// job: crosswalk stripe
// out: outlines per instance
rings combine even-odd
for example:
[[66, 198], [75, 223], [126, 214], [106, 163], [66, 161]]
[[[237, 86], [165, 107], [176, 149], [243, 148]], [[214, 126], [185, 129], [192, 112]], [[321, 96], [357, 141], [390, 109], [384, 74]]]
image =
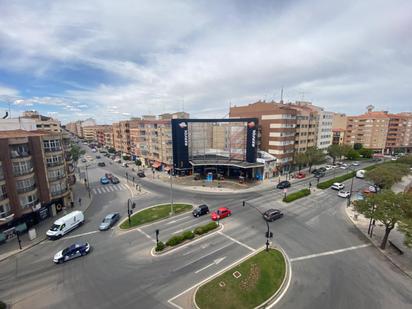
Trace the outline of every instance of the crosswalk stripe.
[[118, 191], [119, 189], [118, 185], [114, 185], [113, 188], [115, 191]]
[[115, 191], [114, 190], [113, 186], [110, 186], [106, 188], [111, 192]]
[[97, 194], [97, 190], [95, 188], [91, 190], [94, 192], [92, 193]]
[[100, 188], [95, 189], [97, 190], [100, 195], [102, 193]]

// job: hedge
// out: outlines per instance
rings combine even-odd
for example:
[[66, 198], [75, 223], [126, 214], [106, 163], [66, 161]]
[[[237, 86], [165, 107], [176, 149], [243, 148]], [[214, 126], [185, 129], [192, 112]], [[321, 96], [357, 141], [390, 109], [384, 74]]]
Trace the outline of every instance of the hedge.
[[307, 196], [311, 194], [310, 189], [305, 188], [305, 189], [300, 190], [292, 193], [288, 195], [284, 198], [283, 197], [283, 201], [288, 203], [301, 198]]
[[183, 236], [181, 235], [174, 235], [176, 236], [172, 236], [166, 243], [167, 246], [175, 246], [179, 244], [185, 240]]
[[198, 235], [201, 235], [206, 233], [218, 227], [218, 224], [215, 222], [211, 222], [205, 225], [201, 226], [200, 226], [194, 229], [194, 233]]
[[321, 189], [325, 189], [329, 188], [332, 184], [336, 182], [340, 183], [344, 181], [352, 178], [355, 177], [356, 173], [357, 172], [351, 172], [334, 178], [320, 183], [317, 186], [317, 188]]
[[189, 230], [184, 232], [183, 233], [182, 235], [185, 240], [188, 239], [192, 239], [196, 236], [195, 235], [192, 231]]
[[156, 246], [155, 249], [156, 252], [162, 251], [166, 246], [162, 241], [159, 241]]

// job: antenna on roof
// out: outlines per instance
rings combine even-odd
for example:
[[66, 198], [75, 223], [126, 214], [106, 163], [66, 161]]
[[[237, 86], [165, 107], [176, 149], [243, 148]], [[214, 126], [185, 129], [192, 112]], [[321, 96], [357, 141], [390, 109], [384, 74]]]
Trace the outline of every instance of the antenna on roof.
[[372, 112], [374, 108], [374, 106], [372, 105], [368, 105], [367, 108], [368, 112]]
[[281, 89], [281, 94], [280, 103], [283, 104], [283, 85]]

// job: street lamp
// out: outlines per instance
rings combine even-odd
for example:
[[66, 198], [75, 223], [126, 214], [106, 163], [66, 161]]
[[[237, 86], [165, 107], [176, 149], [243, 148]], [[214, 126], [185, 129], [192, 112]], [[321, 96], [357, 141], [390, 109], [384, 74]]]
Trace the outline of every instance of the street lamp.
[[350, 193], [347, 201], [347, 206], [349, 207], [351, 203], [352, 192], [353, 188], [354, 179], [356, 175], [356, 173], [355, 169], [350, 167], [349, 169], [353, 172], [355, 172], [355, 173], [352, 178], [351, 181]]
[[[273, 234], [274, 233], [270, 232], [270, 228], [269, 224], [266, 219], [265, 222], [267, 226], [267, 232], [265, 233], [266, 239], [266, 244], [265, 242], [266, 247], [266, 251], [269, 251], [269, 238], [273, 238]], [[243, 201], [243, 207], [245, 207], [247, 205], [255, 209], [256, 210], [263, 216], [263, 213], [257, 208], [253, 205], [245, 201]]]
[[91, 198], [90, 186], [89, 182], [88, 173], [88, 169], [89, 165], [86, 164], [85, 166], [86, 176], [86, 185], [88, 192], [89, 198]]
[[170, 215], [173, 215], [173, 187], [172, 182], [173, 184], [172, 180], [173, 174], [173, 165], [169, 171], [170, 173], [170, 193], [171, 207], [171, 211]]

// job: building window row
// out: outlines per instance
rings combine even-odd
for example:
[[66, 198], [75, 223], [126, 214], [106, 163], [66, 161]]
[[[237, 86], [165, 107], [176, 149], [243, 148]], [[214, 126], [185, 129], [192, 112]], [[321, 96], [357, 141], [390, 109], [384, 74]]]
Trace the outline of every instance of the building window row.
[[19, 193], [29, 192], [35, 189], [36, 185], [34, 176], [29, 178], [25, 179], [16, 181], [16, 186], [18, 194]]
[[33, 194], [24, 196], [20, 196], [19, 198], [21, 207], [24, 209], [34, 206], [38, 203], [38, 198], [37, 193], [35, 193]]
[[62, 149], [61, 146], [61, 141], [57, 139], [55, 140], [47, 140], [43, 141], [44, 150], [47, 152], [60, 151]]
[[5, 205], [0, 205], [0, 218], [4, 218], [10, 215], [11, 212], [11, 208], [9, 204], [3, 204]]
[[51, 196], [55, 196], [60, 195], [66, 192], [67, 190], [67, 184], [65, 183], [55, 183], [57, 184], [52, 184], [50, 187]]
[[25, 157], [30, 155], [29, 149], [27, 144], [21, 144], [19, 145], [12, 145], [10, 151], [12, 159], [13, 158]]
[[60, 168], [59, 169], [53, 170], [49, 170], [48, 173], [48, 177], [49, 181], [52, 181], [66, 177], [65, 176], [65, 174], [64, 169]]

